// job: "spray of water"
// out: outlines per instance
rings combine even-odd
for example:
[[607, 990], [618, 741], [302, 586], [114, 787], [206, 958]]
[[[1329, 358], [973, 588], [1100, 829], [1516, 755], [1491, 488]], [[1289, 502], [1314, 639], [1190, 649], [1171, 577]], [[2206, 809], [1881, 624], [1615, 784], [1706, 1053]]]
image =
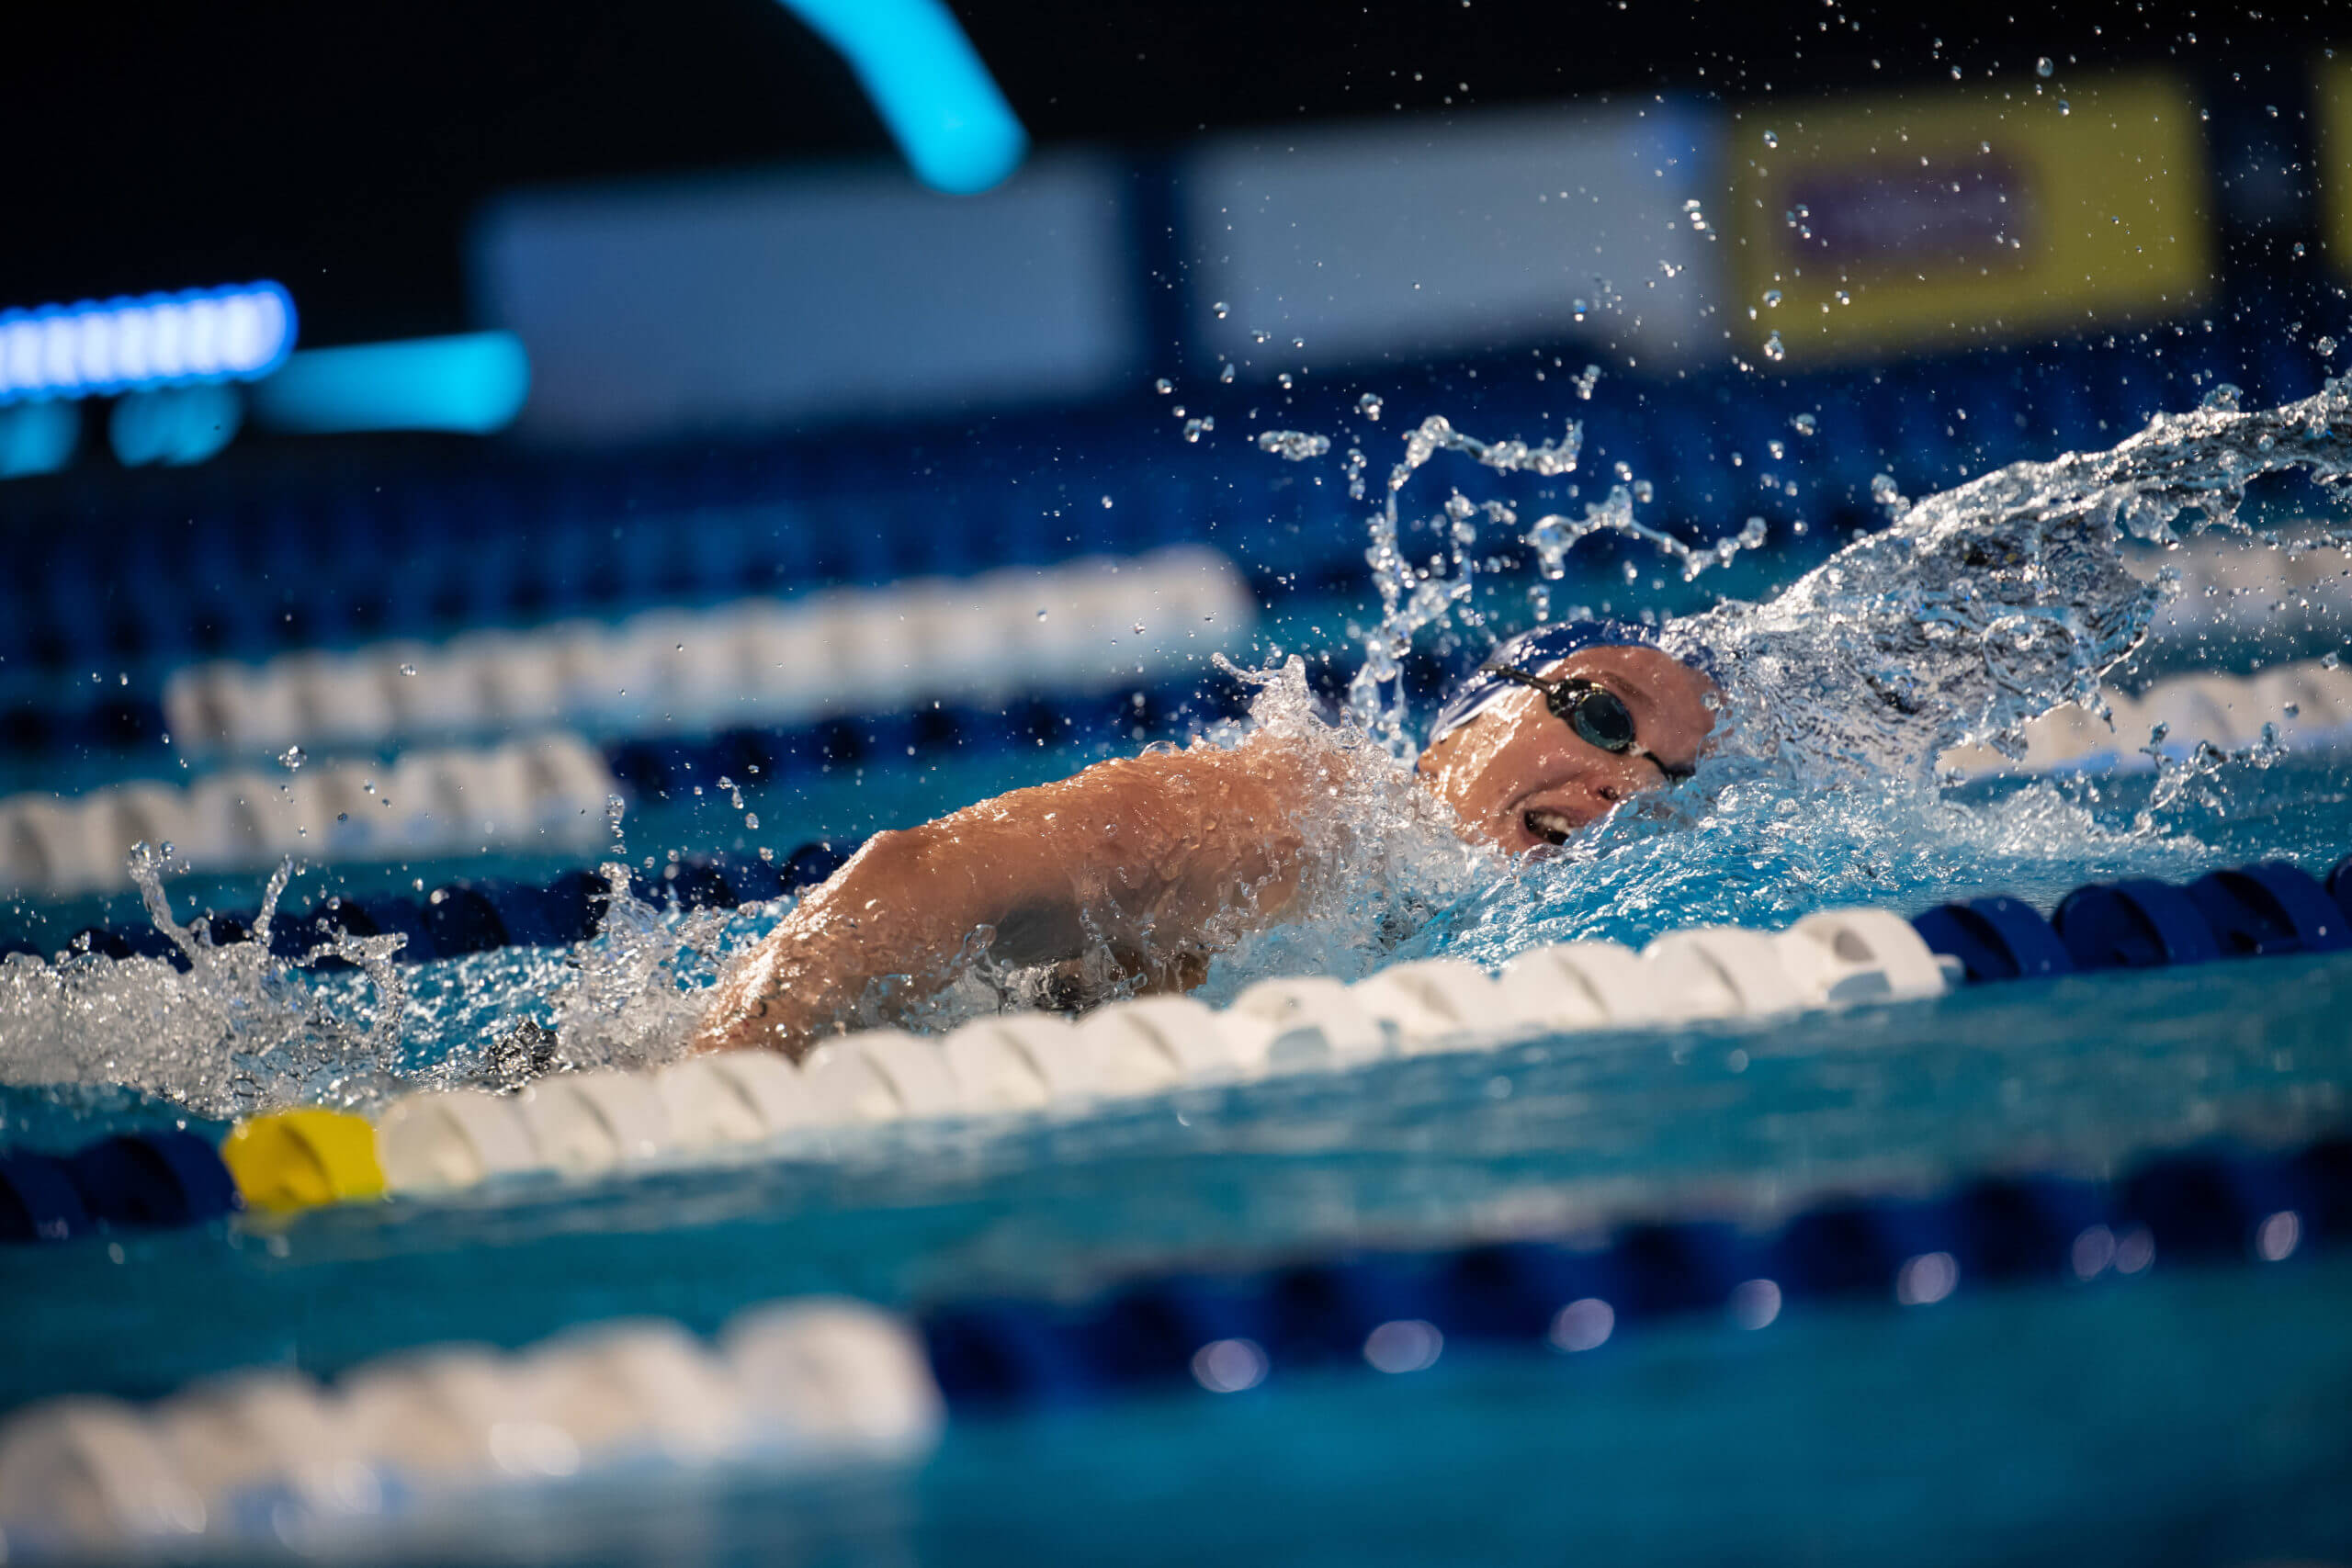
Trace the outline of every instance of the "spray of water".
[[[2180, 530], [2235, 525], [2255, 479], [2298, 470], [2326, 485], [2352, 478], [2352, 388], [2334, 380], [2314, 396], [2279, 408], [2245, 412], [2226, 388], [2196, 412], [2161, 416], [2112, 450], [2014, 465], [1907, 507], [1888, 530], [1859, 539], [1765, 604], [1726, 604], [1668, 630], [1707, 649], [1731, 671], [1738, 744], [1810, 783], [1873, 775], [1925, 780], [1943, 750], [1973, 742], [2021, 756], [2025, 722], [2070, 701], [2098, 710], [2098, 682], [2141, 643], [2166, 582], [2143, 583], [2124, 569], [2122, 540], [2176, 543]], [[2314, 542], [2351, 536], [2314, 523]]]
[[[1441, 541], [1441, 549], [1418, 566], [1407, 546], [1400, 499], [1416, 474], [1442, 452], [1459, 454], [1493, 471], [1552, 478], [1576, 472], [1582, 451], [1582, 425], [1571, 421], [1560, 441], [1531, 445], [1522, 440], [1485, 441], [1457, 430], [1443, 417], [1432, 415], [1404, 435], [1404, 455], [1391, 468], [1381, 509], [1370, 517], [1367, 558], [1382, 607], [1381, 621], [1363, 637], [1364, 658], [1349, 689], [1349, 714], [1353, 722], [1400, 759], [1415, 749], [1401, 677], [1401, 661], [1421, 636], [1444, 627], [1493, 641], [1474, 596], [1485, 563], [1476, 552], [1479, 516], [1506, 528], [1520, 527], [1519, 512], [1504, 501], [1474, 503], [1455, 491], [1428, 525]], [[1695, 549], [1669, 532], [1639, 522], [1634, 515], [1635, 488], [1619, 483], [1578, 520], [1550, 513], [1527, 525], [1521, 538], [1534, 552], [1543, 579], [1559, 580], [1569, 550], [1597, 533], [1611, 532], [1642, 542], [1677, 562], [1686, 581], [1765, 542], [1763, 520], [1754, 519], [1736, 535]]]
[[[113, 1083], [166, 1096], [207, 1115], [225, 1116], [297, 1099], [334, 1104], [358, 1095], [400, 1068], [406, 985], [391, 959], [401, 937], [341, 937], [291, 964], [272, 956], [268, 939], [292, 866], [284, 863], [269, 879], [250, 941], [215, 944], [204, 922], [182, 924], [173, 918], [162, 878], [172, 863], [170, 847], [138, 845], [131, 852], [131, 870], [152, 922], [172, 942], [187, 968], [158, 959], [70, 954], [51, 964], [17, 953], [0, 965], [0, 1077], [10, 1082]], [[303, 984], [329, 959], [357, 966], [358, 991], [337, 998]]]

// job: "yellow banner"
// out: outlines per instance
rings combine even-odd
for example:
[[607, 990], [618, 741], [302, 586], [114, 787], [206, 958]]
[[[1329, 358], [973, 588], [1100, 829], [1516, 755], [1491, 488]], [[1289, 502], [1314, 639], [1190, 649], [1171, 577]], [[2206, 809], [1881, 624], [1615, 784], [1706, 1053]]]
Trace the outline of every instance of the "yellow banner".
[[2352, 60], [2327, 59], [2317, 65], [2314, 77], [2320, 189], [2324, 204], [2324, 242], [2333, 265], [2340, 272], [2352, 272]]
[[2214, 248], [2205, 210], [2207, 152], [2190, 96], [2169, 73], [2140, 73], [1990, 88], [1749, 107], [1734, 123], [1731, 158], [1736, 301], [1735, 338], [1790, 368], [1928, 345], [1956, 345], [2118, 321], [2173, 317], [2213, 287]]

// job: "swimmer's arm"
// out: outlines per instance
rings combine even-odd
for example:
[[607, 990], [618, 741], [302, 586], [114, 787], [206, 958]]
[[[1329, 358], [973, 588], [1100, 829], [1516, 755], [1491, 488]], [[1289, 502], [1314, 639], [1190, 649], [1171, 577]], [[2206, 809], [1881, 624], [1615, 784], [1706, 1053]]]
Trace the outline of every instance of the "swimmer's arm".
[[1311, 794], [1326, 794], [1335, 782], [1336, 756], [1262, 735], [1233, 749], [1199, 747], [1098, 764], [1068, 780], [1011, 793], [917, 828], [878, 834], [723, 978], [695, 1043], [701, 1050], [763, 1046], [799, 1055], [847, 1019], [886, 981], [891, 1003], [909, 1003], [941, 989], [983, 947], [1017, 964], [1071, 956], [1091, 941], [1106, 944], [1151, 982], [1164, 985], [1199, 965], [1218, 931], [1277, 918], [1295, 894], [1304, 843], [1293, 812]]

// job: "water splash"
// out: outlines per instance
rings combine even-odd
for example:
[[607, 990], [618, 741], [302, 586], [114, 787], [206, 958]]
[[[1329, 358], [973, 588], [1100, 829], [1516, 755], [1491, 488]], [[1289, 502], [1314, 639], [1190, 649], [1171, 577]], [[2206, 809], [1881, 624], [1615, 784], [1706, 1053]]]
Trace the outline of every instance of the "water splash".
[[566, 961], [569, 977], [548, 1000], [560, 1046], [559, 1061], [564, 1067], [650, 1066], [684, 1055], [686, 1040], [707, 1002], [702, 988], [716, 975], [726, 933], [741, 917], [741, 911], [719, 908], [668, 913], [633, 896], [628, 866], [612, 862], [600, 867], [611, 898], [597, 938], [574, 949]]
[[[2017, 464], [1908, 506], [1888, 530], [1860, 537], [1764, 604], [1730, 603], [1668, 626], [1667, 637], [1706, 648], [1730, 674], [1737, 747], [1779, 761], [1798, 780], [1813, 783], [1875, 774], [1926, 780], [1942, 750], [1963, 744], [1986, 744], [2013, 758], [2023, 755], [2025, 722], [2069, 702], [2100, 712], [2098, 682], [2143, 640], [2166, 583], [2144, 583], [2124, 567], [2124, 540], [2174, 544], [2179, 530], [2234, 525], [2253, 480], [2298, 470], [2329, 486], [2352, 479], [2352, 389], [2333, 380], [2317, 395], [2277, 409], [2243, 412], [2224, 399], [2190, 412], [2162, 415], [2111, 450]], [[2352, 525], [2312, 523], [2310, 543], [2352, 539]]]
[[271, 935], [294, 865], [285, 862], [269, 879], [248, 941], [216, 942], [207, 920], [178, 921], [163, 884], [173, 856], [140, 844], [130, 865], [151, 924], [171, 942], [186, 968], [164, 959], [69, 953], [51, 963], [17, 953], [0, 963], [0, 1084], [115, 1085], [167, 1099], [203, 1117], [232, 1118], [291, 1104], [366, 1107], [403, 1089], [480, 1081], [508, 1089], [521, 1081], [500, 1045], [519, 1029], [552, 1022], [560, 1044], [540, 1070], [652, 1066], [679, 1056], [728, 941], [757, 931], [773, 919], [774, 909], [665, 911], [634, 896], [626, 865], [602, 867], [612, 899], [596, 938], [560, 953], [512, 950], [412, 969], [394, 963], [404, 936], [334, 937], [291, 959], [272, 953]]
[[[1400, 664], [1419, 636], [1438, 630], [1495, 640], [1475, 602], [1476, 580], [1485, 568], [1474, 520], [1480, 515], [1505, 527], [1520, 527], [1518, 511], [1501, 500], [1473, 503], [1455, 491], [1428, 525], [1443, 541], [1440, 553], [1419, 566], [1406, 547], [1400, 499], [1415, 475], [1441, 453], [1456, 453], [1498, 473], [1526, 472], [1548, 479], [1576, 472], [1582, 455], [1583, 426], [1571, 420], [1558, 442], [1486, 441], [1455, 429], [1447, 418], [1432, 415], [1404, 435], [1404, 456], [1391, 468], [1381, 509], [1370, 518], [1367, 558], [1381, 604], [1381, 622], [1363, 636], [1364, 659], [1350, 685], [1348, 709], [1351, 720], [1398, 759], [1410, 757], [1414, 746]], [[1637, 487], [1621, 482], [1577, 519], [1549, 513], [1527, 525], [1520, 539], [1534, 552], [1545, 580], [1563, 577], [1566, 555], [1578, 542], [1605, 531], [1639, 540], [1679, 563], [1685, 581], [1764, 542], [1764, 520], [1754, 519], [1737, 535], [1695, 549], [1670, 533], [1639, 522], [1634, 514]]]
[[[168, 1097], [204, 1115], [228, 1116], [286, 1102], [342, 1103], [370, 1091], [378, 1079], [399, 1069], [406, 985], [391, 958], [404, 938], [341, 936], [291, 963], [273, 956], [268, 945], [276, 910], [294, 867], [286, 861], [268, 880], [250, 941], [216, 943], [207, 922], [175, 920], [162, 882], [172, 853], [141, 843], [131, 852], [130, 870], [152, 923], [172, 942], [187, 969], [163, 959], [70, 954], [51, 964], [18, 953], [0, 964], [0, 1082], [111, 1083]], [[301, 976], [338, 959], [358, 969], [361, 993], [328, 998], [301, 983]]]

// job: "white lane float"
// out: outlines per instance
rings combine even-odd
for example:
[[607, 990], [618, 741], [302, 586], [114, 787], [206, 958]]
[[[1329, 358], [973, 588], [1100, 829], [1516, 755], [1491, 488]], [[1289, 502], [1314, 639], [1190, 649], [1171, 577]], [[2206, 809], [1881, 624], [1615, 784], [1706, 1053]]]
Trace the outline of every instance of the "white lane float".
[[1250, 986], [1222, 1010], [1182, 997], [1147, 997], [1109, 1004], [1076, 1021], [1035, 1011], [983, 1016], [936, 1038], [883, 1028], [832, 1036], [797, 1063], [757, 1050], [698, 1056], [650, 1071], [603, 1070], [544, 1077], [517, 1098], [470, 1089], [422, 1091], [395, 1100], [374, 1119], [386, 1189], [397, 1194], [433, 1194], [531, 1169], [583, 1177], [655, 1164], [690, 1164], [775, 1141], [815, 1156], [829, 1153], [833, 1132], [916, 1122], [1078, 1113], [1141, 1097], [1306, 1072], [1340, 1070], [1426, 1054], [1488, 1051], [1534, 1035], [1667, 1027], [1938, 997], [1958, 980], [1902, 917], [1880, 908], [1817, 912], [1778, 934], [1719, 926], [1666, 933], [1640, 951], [1600, 941], [1553, 944], [1515, 955], [1498, 975], [1456, 957], [1401, 963], [1351, 985], [1326, 976], [1273, 977]]
[[15, 1560], [108, 1553], [362, 1545], [453, 1499], [585, 1484], [622, 1472], [691, 1473], [729, 1467], [766, 1474], [919, 1462], [938, 1441], [944, 1408], [920, 1342], [903, 1321], [854, 1301], [812, 1297], [746, 1309], [709, 1345], [668, 1320], [621, 1320], [571, 1329], [517, 1354], [458, 1344], [396, 1353], [356, 1367], [326, 1386], [292, 1371], [254, 1371], [199, 1382], [151, 1406], [79, 1395], [28, 1405], [0, 1426], [0, 1542]]

